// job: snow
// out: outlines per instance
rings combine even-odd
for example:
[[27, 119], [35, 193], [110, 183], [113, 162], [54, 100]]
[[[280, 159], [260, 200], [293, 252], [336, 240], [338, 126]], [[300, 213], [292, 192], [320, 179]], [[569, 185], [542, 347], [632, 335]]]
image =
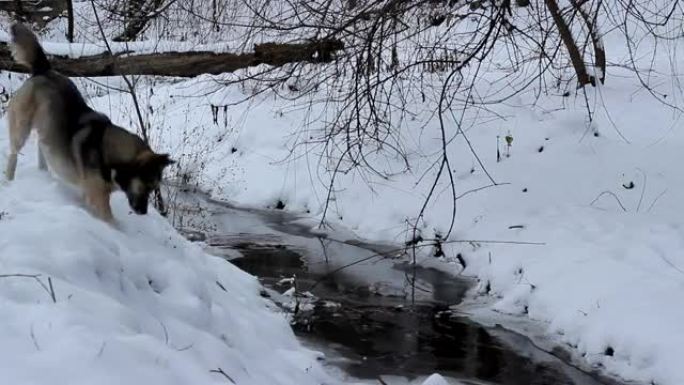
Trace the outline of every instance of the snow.
[[448, 382], [442, 377], [438, 374], [433, 374], [424, 381], [422, 385], [448, 385]]
[[[125, 383], [166, 384], [225, 384], [231, 381], [240, 384], [312, 384], [333, 383], [317, 361], [321, 356], [300, 346], [282, 314], [277, 313], [266, 300], [259, 296], [260, 286], [256, 279], [223, 260], [204, 253], [200, 247], [183, 239], [166, 220], [155, 212], [143, 217], [132, 214], [123, 195], [117, 192], [112, 199], [114, 214], [119, 223], [117, 229], [95, 219], [86, 212], [76, 191], [37, 169], [33, 155], [36, 146], [30, 144], [20, 158], [17, 179], [0, 187], [0, 304], [0, 338], [3, 342], [0, 365], [4, 381], [15, 384], [120, 384]], [[0, 144], [6, 147], [7, 137], [4, 124], [0, 134]], [[13, 276], [17, 274], [34, 275], [38, 278]], [[56, 301], [51, 300], [50, 282]]]
[[[458, 197], [455, 229], [443, 247], [445, 257], [433, 258], [430, 247], [421, 248], [421, 262], [479, 280], [471, 295], [466, 309], [477, 319], [518, 327], [534, 338], [568, 349], [577, 365], [599, 369], [619, 378], [661, 385], [684, 384], [684, 329], [680, 326], [684, 316], [684, 175], [680, 168], [684, 139], [680, 112], [660, 102], [649, 93], [668, 96], [660, 101], [677, 104], [682, 100], [679, 71], [670, 72], [670, 57], [643, 40], [628, 53], [624, 41], [606, 32], [604, 44], [609, 60], [605, 85], [586, 89], [593, 119], [589, 122], [583, 92], [561, 86], [539, 96], [535, 87], [487, 110], [467, 110], [463, 128], [488, 171], [500, 185], [493, 186], [459, 134], [448, 144]], [[129, 215], [123, 197], [115, 198], [115, 216], [123, 220], [120, 232], [87, 217], [73, 192], [27, 165], [19, 170], [17, 183], [2, 187], [0, 210], [7, 212], [0, 221], [0, 274], [23, 273], [52, 277], [57, 297], [56, 305], [36, 281], [25, 278], [0, 278], [4, 314], [1, 338], [11, 347], [1, 365], [15, 378], [38, 384], [48, 378], [66, 383], [119, 382], [149, 376], [151, 383], [216, 382], [226, 380], [208, 371], [220, 367], [239, 383], [313, 383], [324, 376], [313, 354], [300, 349], [285, 322], [258, 297], [257, 281], [186, 243], [156, 213], [144, 218]], [[195, 182], [213, 196], [242, 206], [265, 208], [282, 201], [286, 209], [319, 220], [324, 212], [331, 167], [319, 138], [331, 113], [307, 102], [324, 99], [325, 90], [292, 102], [266, 92], [242, 104], [237, 103], [255, 94], [256, 88], [224, 85], [236, 79], [235, 74], [178, 81], [142, 78], [138, 91], [155, 146], [171, 152], [180, 165], [169, 177]], [[429, 100], [411, 106], [419, 119], [399, 127], [413, 169], [382, 180], [357, 171], [337, 175], [327, 217], [327, 224], [373, 241], [403, 243], [436, 175], [430, 157], [441, 145], [434, 122], [423, 126], [420, 120], [435, 105]], [[120, 79], [108, 78], [77, 81], [94, 107], [110, 115], [114, 121], [135, 128], [130, 96], [107, 88], [120, 86]], [[453, 200], [443, 179], [419, 229], [426, 240], [448, 231]], [[651, 68], [648, 91], [623, 64], [628, 57], [642, 57]], [[370, 161], [400, 170], [401, 160], [378, 156]], [[496, 162], [497, 144], [505, 155], [504, 135], [514, 137], [509, 155]], [[50, 52], [81, 52], [60, 42], [47, 46]], [[484, 75], [478, 95], [486, 100], [488, 75]], [[8, 90], [17, 89], [17, 77], [1, 80]], [[157, 295], [147, 278], [157, 279], [164, 290]], [[229, 296], [214, 284], [218, 279], [228, 290]], [[283, 363], [273, 370], [270, 361]], [[280, 89], [281, 95], [299, 96]], [[84, 47], [95, 52], [98, 44]]]

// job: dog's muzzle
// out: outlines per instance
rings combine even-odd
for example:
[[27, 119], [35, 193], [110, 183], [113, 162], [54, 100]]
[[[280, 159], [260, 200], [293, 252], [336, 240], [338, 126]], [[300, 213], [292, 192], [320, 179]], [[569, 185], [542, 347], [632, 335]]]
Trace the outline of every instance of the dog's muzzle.
[[148, 199], [138, 198], [129, 195], [128, 197], [129, 205], [134, 212], [139, 215], [143, 215], [147, 214], [148, 208]]
[[135, 213], [139, 215], [143, 215], [147, 214], [147, 205], [143, 205], [145, 206], [134, 207], [133, 209]]

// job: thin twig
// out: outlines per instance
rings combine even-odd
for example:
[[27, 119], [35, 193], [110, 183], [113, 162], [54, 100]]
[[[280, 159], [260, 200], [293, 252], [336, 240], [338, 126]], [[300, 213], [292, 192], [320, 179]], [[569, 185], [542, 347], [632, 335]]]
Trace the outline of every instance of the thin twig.
[[505, 185], [509, 185], [512, 183], [506, 182], [505, 183], [501, 183], [491, 184], [466, 191], [459, 195], [455, 198], [457, 200], [462, 198], [469, 194], [477, 192], [493, 187], [503, 186]]
[[647, 174], [640, 169], [636, 169], [643, 175], [643, 179], [641, 192], [636, 211], [638, 213], [642, 204], [647, 184]]
[[[126, 75], [122, 74], [121, 76], [126, 84], [129, 92], [131, 94], [136, 112], [136, 113], [143, 138], [144, 142], [149, 145], [149, 140], [140, 108], [134, 86], [130, 80]], [[95, 0], [91, 0], [91, 4], [98, 27], [100, 33], [104, 43], [108, 52], [111, 56], [113, 60], [116, 60], [116, 56], [113, 52], [104, 32], [94, 1]]]
[[669, 190], [665, 189], [655, 198], [647, 210], [647, 212], [650, 212], [659, 199]]
[[596, 202], [604, 195], [609, 195], [613, 197], [624, 212], [627, 212], [627, 210], [615, 193], [614, 193], [610, 191], [604, 191], [598, 195], [590, 204], [590, 206], [593, 206], [595, 202]]
[[223, 369], [219, 367], [220, 368], [216, 369], [210, 370], [211, 373], [216, 373], [220, 374], [231, 382], [231, 383], [236, 384], [236, 383], [228, 374], [223, 371]]
[[0, 274], [0, 278], [29, 278], [34, 280], [43, 288], [53, 301], [53, 303], [56, 303], [56, 298], [53, 286], [52, 287], [52, 282], [50, 277], [48, 277], [49, 288], [40, 278], [42, 276], [39, 274], [29, 274], [18, 273], [14, 274]]
[[52, 282], [51, 277], [48, 277], [49, 292], [51, 297], [53, 301], [53, 303], [56, 303], [56, 297]]
[[35, 325], [31, 324], [30, 329], [30, 336], [35, 347], [37, 351], [40, 351], [41, 349], [40, 345], [38, 344], [37, 339], [34, 332], [34, 326]]

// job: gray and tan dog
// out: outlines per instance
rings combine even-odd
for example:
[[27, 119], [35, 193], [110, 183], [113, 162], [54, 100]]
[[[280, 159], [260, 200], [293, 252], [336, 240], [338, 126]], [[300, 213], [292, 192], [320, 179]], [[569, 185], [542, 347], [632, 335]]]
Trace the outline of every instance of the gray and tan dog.
[[118, 188], [126, 193], [131, 208], [138, 214], [146, 214], [150, 193], [159, 186], [164, 168], [173, 163], [167, 154], [157, 154], [137, 136], [114, 124], [104, 115], [95, 111], [89, 107], [73, 82], [67, 77], [53, 70], [35, 34], [22, 24], [14, 24], [11, 29], [13, 55], [16, 61], [28, 67], [32, 75], [13, 96], [9, 105], [10, 152], [6, 172], [8, 180], [14, 180], [18, 153], [24, 145], [32, 129], [38, 131], [39, 143], [39, 167], [46, 170], [48, 165], [62, 179], [81, 188], [87, 205], [96, 216], [108, 222], [113, 221], [110, 205], [110, 194]]

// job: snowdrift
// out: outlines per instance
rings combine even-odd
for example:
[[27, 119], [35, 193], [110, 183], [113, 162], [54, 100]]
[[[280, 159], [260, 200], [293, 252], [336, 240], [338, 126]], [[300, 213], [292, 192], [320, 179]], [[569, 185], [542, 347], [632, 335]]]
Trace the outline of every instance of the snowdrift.
[[[115, 216], [120, 222], [120, 229], [115, 229], [91, 217], [84, 208], [76, 192], [38, 169], [23, 155], [15, 182], [0, 186], [0, 325], [0, 368], [4, 383], [21, 384], [226, 384], [232, 381], [239, 384], [320, 384], [327, 378], [317, 361], [317, 355], [300, 347], [284, 318], [269, 308], [266, 300], [260, 297], [258, 281], [224, 261], [206, 254], [198, 246], [185, 241], [156, 211], [146, 216], [136, 216], [130, 213], [124, 196], [116, 194], [112, 200]], [[2, 126], [0, 138], [5, 138], [6, 130]]]

